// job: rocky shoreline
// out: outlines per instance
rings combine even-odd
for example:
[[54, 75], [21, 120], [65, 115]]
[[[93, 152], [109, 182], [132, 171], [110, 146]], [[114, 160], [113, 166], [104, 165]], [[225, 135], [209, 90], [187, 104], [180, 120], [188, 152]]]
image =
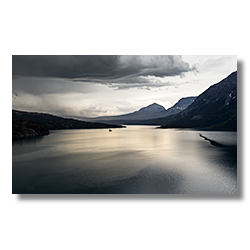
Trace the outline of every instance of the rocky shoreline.
[[42, 125], [38, 123], [30, 121], [13, 121], [12, 126], [12, 139], [18, 139], [31, 137], [48, 135], [50, 133], [48, 129], [47, 129]]

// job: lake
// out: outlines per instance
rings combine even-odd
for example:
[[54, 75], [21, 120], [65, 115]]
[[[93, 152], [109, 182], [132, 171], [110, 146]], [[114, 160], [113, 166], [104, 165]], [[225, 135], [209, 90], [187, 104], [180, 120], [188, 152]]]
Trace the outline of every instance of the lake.
[[[205, 131], [172, 129], [157, 129], [153, 126], [127, 126], [127, 128], [109, 130], [105, 129], [73, 130], [54, 130], [47, 136], [23, 140], [12, 141], [12, 192], [19, 194], [34, 194], [38, 193], [49, 194], [96, 194], [221, 194], [237, 194], [237, 132], [229, 132]], [[200, 134], [223, 145], [222, 147], [215, 146], [198, 135]]]

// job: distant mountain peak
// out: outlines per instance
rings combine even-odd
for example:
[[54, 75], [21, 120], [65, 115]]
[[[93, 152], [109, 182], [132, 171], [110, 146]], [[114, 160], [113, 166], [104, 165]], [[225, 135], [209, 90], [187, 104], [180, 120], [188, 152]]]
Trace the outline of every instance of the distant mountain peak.
[[164, 107], [154, 102], [154, 103], [149, 105], [149, 106], [141, 108], [138, 112], [154, 113], [156, 113], [161, 112], [166, 110]]
[[93, 118], [82, 118], [82, 120], [86, 120], [88, 119], [88, 121], [102, 122], [114, 124], [119, 124], [136, 125], [143, 124], [147, 121], [145, 120], [161, 118], [172, 115], [180, 112], [186, 108], [193, 102], [196, 97], [186, 97], [184, 98], [183, 98], [177, 103], [172, 107], [166, 110], [163, 106], [160, 105], [155, 102], [132, 113], [116, 116], [108, 116]]

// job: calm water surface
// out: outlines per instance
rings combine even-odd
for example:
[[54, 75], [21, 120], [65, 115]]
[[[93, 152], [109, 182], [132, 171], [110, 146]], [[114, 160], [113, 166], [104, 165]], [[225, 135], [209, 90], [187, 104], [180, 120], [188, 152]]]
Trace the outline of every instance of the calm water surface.
[[[219, 132], [170, 129], [166, 130], [156, 129], [152, 126], [127, 126], [127, 129], [114, 129], [111, 133], [107, 129], [85, 130], [59, 130], [51, 131], [50, 135], [34, 139], [13, 141], [12, 152], [12, 179], [13, 193], [144, 193], [149, 194], [154, 193], [185, 194], [235, 194], [237, 190], [237, 132]], [[200, 137], [199, 133], [212, 140], [216, 141], [226, 147], [217, 147], [210, 144], [210, 142]]]

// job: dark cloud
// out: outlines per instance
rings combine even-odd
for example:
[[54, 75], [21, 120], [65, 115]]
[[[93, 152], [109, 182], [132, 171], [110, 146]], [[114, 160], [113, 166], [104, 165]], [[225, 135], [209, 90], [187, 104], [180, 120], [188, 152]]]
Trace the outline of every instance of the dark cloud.
[[12, 58], [12, 73], [13, 77], [22, 76], [47, 77], [52, 77], [74, 79], [84, 78], [85, 79], [93, 79], [93, 78], [101, 80], [106, 79], [117, 79], [124, 77], [149, 76], [149, 75], [161, 77], [168, 76], [183, 76], [184, 73], [196, 70], [196, 68], [191, 66], [182, 60], [181, 56], [168, 55], [162, 56], [129, 56], [107, 55], [87, 55], [83, 56], [57, 55], [14, 55]]
[[118, 90], [134, 88], [146, 89], [157, 88], [173, 85], [172, 83], [167, 82], [163, 78], [167, 76], [178, 76], [183, 77], [186, 72], [197, 70], [182, 60], [181, 56], [167, 55], [150, 56], [126, 55], [121, 56], [115, 55], [94, 55], [76, 56], [65, 55], [61, 56], [57, 55], [46, 56], [40, 55], [17, 55], [12, 57], [12, 74], [13, 78], [12, 85], [13, 91], [27, 93], [35, 95], [48, 94], [77, 92], [78, 93], [87, 93], [92, 92], [95, 87], [93, 83], [97, 83], [105, 85]]
[[196, 68], [191, 66], [186, 62], [182, 60], [181, 56], [173, 55], [166, 55], [148, 56], [122, 56], [120, 59], [122, 65], [121, 69], [127, 72], [127, 74], [131, 73], [140, 76], [150, 76], [148, 75], [160, 77], [171, 76], [177, 76], [182, 75], [187, 72], [196, 70]]
[[68, 78], [93, 77], [106, 77], [113, 76], [112, 71], [116, 66], [119, 60], [119, 56], [87, 56], [72, 56], [68, 55], [64, 56], [54, 55], [56, 56], [38, 55], [28, 55], [26, 56], [19, 55], [15, 56], [12, 56], [12, 76], [26, 76], [49, 77]]

